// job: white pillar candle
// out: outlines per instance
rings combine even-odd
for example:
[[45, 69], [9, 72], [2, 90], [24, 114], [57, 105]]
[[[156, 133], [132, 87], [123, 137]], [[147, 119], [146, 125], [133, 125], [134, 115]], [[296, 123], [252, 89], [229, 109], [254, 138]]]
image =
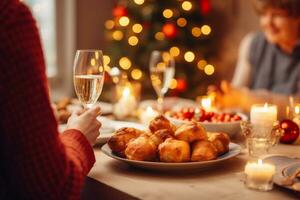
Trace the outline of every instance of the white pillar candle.
[[252, 105], [251, 109], [250, 116], [251, 123], [256, 124], [262, 124], [266, 126], [273, 126], [273, 124], [277, 119], [277, 106], [275, 105], [270, 105], [266, 103], [267, 104], [260, 104]]
[[251, 188], [266, 190], [268, 190], [272, 188], [273, 181], [273, 177], [275, 173], [275, 166], [271, 164], [263, 163], [261, 159], [259, 159], [257, 163], [247, 163], [245, 167], [245, 172], [244, 170], [246, 177], [246, 185]]
[[151, 106], [149, 106], [145, 109], [147, 110], [145, 110], [141, 113], [140, 118], [141, 123], [146, 124], [144, 125], [148, 125], [152, 119], [153, 120], [157, 115], [158, 117], [159, 113], [157, 111], [153, 110]]
[[121, 118], [120, 119], [130, 115], [134, 112], [137, 105], [137, 102], [135, 97], [131, 93], [129, 88], [127, 87], [125, 87], [120, 98], [114, 106], [114, 113], [117, 118]]

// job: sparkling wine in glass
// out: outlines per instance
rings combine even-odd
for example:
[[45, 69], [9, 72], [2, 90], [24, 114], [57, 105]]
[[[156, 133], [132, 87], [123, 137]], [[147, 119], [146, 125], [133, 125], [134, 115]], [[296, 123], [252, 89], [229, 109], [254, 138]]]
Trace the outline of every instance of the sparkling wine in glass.
[[158, 109], [162, 114], [163, 110], [163, 103], [164, 97], [167, 92], [175, 73], [175, 63], [174, 59], [170, 54], [169, 52], [159, 51], [156, 50], [152, 52], [150, 59], [150, 76], [152, 84], [158, 96]]
[[77, 50], [76, 55], [74, 60], [73, 73], [73, 78], [75, 90], [78, 97], [80, 101], [85, 107], [89, 108], [93, 106], [97, 101], [102, 91], [103, 84], [104, 80], [104, 74], [103, 55], [101, 50]]

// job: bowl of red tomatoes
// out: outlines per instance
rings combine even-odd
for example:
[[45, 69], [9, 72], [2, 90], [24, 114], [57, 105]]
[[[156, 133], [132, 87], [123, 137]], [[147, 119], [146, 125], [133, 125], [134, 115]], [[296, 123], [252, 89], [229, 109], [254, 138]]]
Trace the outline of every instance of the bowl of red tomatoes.
[[201, 123], [205, 129], [209, 132], [222, 132], [226, 133], [231, 137], [233, 136], [241, 130], [240, 126], [240, 122], [243, 121], [247, 120], [247, 116], [241, 113], [222, 112], [212, 111], [207, 111], [202, 108], [198, 108], [190, 107], [188, 108], [182, 108], [176, 111], [170, 111], [166, 113], [167, 116], [171, 122], [177, 126], [189, 121], [196, 121]]

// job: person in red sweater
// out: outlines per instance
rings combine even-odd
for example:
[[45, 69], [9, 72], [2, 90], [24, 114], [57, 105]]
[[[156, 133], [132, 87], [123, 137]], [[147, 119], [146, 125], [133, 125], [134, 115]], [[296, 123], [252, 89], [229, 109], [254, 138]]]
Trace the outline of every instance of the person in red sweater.
[[96, 118], [100, 112], [100, 107], [95, 107], [82, 113], [73, 113], [68, 122], [67, 129], [64, 133], [59, 134], [56, 120], [49, 99], [44, 59], [38, 31], [36, 24], [29, 9], [21, 2], [17, 0], [0, 0], [0, 199], [79, 199], [81, 190], [85, 177], [95, 162], [92, 145], [99, 134], [100, 123]]

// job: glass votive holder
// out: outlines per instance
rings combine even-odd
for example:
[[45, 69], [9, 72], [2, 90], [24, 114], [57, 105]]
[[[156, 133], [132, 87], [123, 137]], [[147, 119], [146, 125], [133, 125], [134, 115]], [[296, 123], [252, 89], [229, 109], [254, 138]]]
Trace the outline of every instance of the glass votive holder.
[[271, 164], [265, 163], [264, 164], [260, 158], [257, 162], [248, 162], [245, 167], [244, 174], [245, 172], [245, 186], [249, 188], [258, 190], [263, 191], [267, 191], [272, 190], [273, 186], [273, 177], [275, 173], [275, 166]]
[[247, 138], [246, 143], [247, 141], [247, 148], [249, 155], [249, 156], [254, 157], [258, 157], [262, 155], [264, 155], [268, 153], [271, 145], [270, 144], [269, 140], [266, 138], [261, 138], [249, 137], [251, 138]]

